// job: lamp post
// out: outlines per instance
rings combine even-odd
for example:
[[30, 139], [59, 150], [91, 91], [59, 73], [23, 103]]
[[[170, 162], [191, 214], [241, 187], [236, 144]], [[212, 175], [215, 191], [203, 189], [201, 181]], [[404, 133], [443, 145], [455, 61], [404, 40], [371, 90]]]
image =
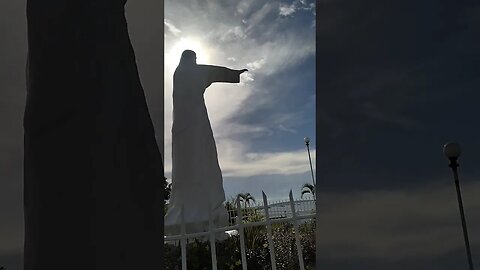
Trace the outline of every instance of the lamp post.
[[446, 143], [443, 150], [445, 155], [450, 161], [449, 167], [451, 168], [453, 172], [456, 189], [459, 208], [460, 213], [461, 217], [463, 232], [465, 244], [468, 260], [470, 270], [474, 270], [468, 237], [467, 228], [464, 211], [460, 188], [459, 183], [458, 173], [457, 169], [459, 165], [457, 162], [458, 157], [460, 156], [461, 150], [459, 144], [455, 143]]
[[313, 170], [311, 158], [310, 153], [309, 147], [310, 139], [309, 137], [305, 137], [304, 140], [305, 144], [307, 148], [308, 153], [309, 161], [311, 172], [312, 180], [314, 188], [315, 188], [315, 182]]

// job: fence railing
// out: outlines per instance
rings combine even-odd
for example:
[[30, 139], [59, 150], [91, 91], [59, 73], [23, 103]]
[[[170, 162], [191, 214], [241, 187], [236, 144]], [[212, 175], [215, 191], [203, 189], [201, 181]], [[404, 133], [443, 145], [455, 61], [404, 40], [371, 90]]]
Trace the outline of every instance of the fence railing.
[[[208, 231], [187, 234], [184, 216], [184, 207], [182, 204], [181, 213], [180, 235], [165, 236], [165, 242], [172, 241], [180, 241], [181, 249], [181, 254], [182, 270], [187, 270], [187, 256], [186, 247], [187, 239], [208, 236], [209, 238], [211, 255], [212, 269], [217, 270], [216, 243], [215, 233], [238, 232], [240, 240], [241, 262], [243, 270], [247, 270], [246, 248], [245, 241], [245, 228], [260, 226], [266, 226], [267, 230], [268, 244], [270, 255], [272, 270], [276, 270], [275, 251], [272, 234], [272, 224], [288, 222], [293, 223], [293, 227], [300, 270], [305, 270], [300, 234], [299, 225], [300, 221], [307, 219], [311, 219], [315, 217], [315, 200], [303, 201], [294, 201], [292, 190], [289, 191], [289, 201], [285, 202], [280, 202], [268, 205], [266, 194], [262, 191], [263, 202], [263, 206], [251, 207], [254, 213], [263, 217], [261, 221], [246, 222], [241, 206], [240, 201], [236, 199], [236, 211], [235, 224], [229, 224], [229, 226], [218, 228], [214, 228], [211, 212], [209, 214], [209, 227]], [[272, 211], [277, 207], [281, 207], [284, 215], [277, 215], [272, 218]], [[296, 208], [302, 208], [301, 205], [313, 204], [309, 207], [306, 207], [300, 211]], [[248, 214], [248, 210], [244, 212]], [[286, 210], [287, 206], [289, 211]]]
[[[285, 218], [292, 217], [292, 214], [289, 200], [280, 200], [276, 201], [269, 201], [268, 207], [269, 217], [271, 219], [280, 219]], [[254, 217], [258, 219], [266, 220], [265, 213], [263, 202], [261, 203], [257, 203], [256, 205], [248, 204], [244, 202], [242, 210], [242, 217], [246, 220], [250, 220]], [[308, 215], [314, 213], [315, 213], [315, 198], [308, 198], [305, 200], [295, 200], [295, 209], [298, 216]], [[237, 208], [227, 207], [227, 210], [229, 218], [229, 225], [235, 225], [237, 217]]]

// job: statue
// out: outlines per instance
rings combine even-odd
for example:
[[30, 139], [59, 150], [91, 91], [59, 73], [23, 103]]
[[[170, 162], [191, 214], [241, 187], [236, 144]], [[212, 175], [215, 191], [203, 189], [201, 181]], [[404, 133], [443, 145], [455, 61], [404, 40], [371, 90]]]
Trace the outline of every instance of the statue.
[[[209, 223], [209, 210], [214, 222], [214, 227], [222, 227], [228, 225], [228, 214], [224, 206], [225, 196], [221, 171], [219, 166], [215, 142], [203, 96], [206, 89], [214, 82], [240, 83], [240, 74], [248, 70], [233, 70], [225, 67], [196, 64], [196, 55], [194, 51], [186, 50], [182, 54], [180, 62], [174, 73], [173, 84], [173, 115], [172, 138], [172, 188], [168, 211], [165, 217], [165, 235], [180, 234], [181, 214], [182, 204], [184, 208], [184, 216], [187, 233], [207, 231]], [[217, 240], [224, 237], [217, 236]]]
[[162, 223], [164, 177], [161, 156], [154, 135], [154, 130], [137, 70], [134, 52], [129, 39], [124, 11], [125, 0], [93, 1], [79, 1], [27, 0], [28, 42], [27, 85], [27, 97], [24, 118], [24, 203], [25, 223], [24, 270], [48, 269], [52, 270], [119, 269], [162, 269], [161, 258], [163, 250]]

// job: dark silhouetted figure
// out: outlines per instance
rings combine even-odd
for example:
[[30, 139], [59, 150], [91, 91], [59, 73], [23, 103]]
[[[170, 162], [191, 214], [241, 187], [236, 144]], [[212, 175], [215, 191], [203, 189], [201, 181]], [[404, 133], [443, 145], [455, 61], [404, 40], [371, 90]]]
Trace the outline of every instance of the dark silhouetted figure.
[[162, 269], [160, 262], [163, 250], [163, 168], [160, 153], [155, 140], [154, 131], [136, 66], [134, 53], [129, 39], [124, 12], [125, 0], [89, 0], [81, 1], [27, 0], [28, 39], [27, 98], [24, 119], [25, 141], [24, 186], [25, 233], [24, 270], [127, 269]]
[[208, 229], [209, 211], [210, 209], [216, 227], [226, 226], [228, 222], [228, 214], [223, 204], [225, 197], [221, 172], [218, 161], [216, 147], [204, 100], [204, 91], [213, 83], [217, 82], [240, 83], [240, 74], [248, 70], [234, 70], [224, 67], [205, 65], [197, 65], [195, 52], [187, 50], [182, 53], [180, 62], [174, 74], [173, 85], [173, 115], [172, 138], [172, 188], [168, 211], [165, 217], [165, 234], [175, 234], [180, 233], [181, 214], [181, 208], [184, 204], [184, 214], [187, 232], [203, 231]]

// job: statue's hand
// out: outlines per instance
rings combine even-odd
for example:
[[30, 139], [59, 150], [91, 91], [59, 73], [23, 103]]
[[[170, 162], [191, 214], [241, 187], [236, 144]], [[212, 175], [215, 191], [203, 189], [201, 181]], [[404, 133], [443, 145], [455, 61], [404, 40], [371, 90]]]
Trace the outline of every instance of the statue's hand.
[[247, 72], [249, 70], [245, 69], [241, 69], [243, 70], [239, 70], [240, 74], [244, 72]]

